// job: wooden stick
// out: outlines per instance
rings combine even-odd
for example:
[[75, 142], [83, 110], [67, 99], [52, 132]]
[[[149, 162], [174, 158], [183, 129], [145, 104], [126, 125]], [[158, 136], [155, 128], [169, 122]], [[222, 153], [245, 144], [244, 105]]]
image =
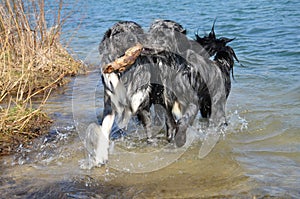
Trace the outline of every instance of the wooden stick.
[[136, 44], [136, 45], [126, 50], [125, 55], [108, 64], [103, 66], [103, 73], [111, 73], [116, 71], [119, 72], [126, 70], [126, 68], [132, 65], [133, 65], [137, 58], [141, 53], [143, 49], [143, 45], [139, 43]]

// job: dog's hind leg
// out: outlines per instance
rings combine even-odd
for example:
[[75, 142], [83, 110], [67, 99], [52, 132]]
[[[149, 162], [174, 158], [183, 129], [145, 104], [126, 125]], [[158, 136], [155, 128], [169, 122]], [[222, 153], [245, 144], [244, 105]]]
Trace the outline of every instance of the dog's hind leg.
[[175, 138], [175, 142], [177, 147], [179, 147], [183, 146], [186, 142], [186, 133], [188, 126], [192, 124], [197, 114], [199, 109], [197, 105], [193, 103], [190, 103], [187, 108], [184, 115], [178, 120], [177, 125], [176, 133]]
[[172, 142], [174, 139], [176, 132], [176, 122], [173, 116], [171, 109], [170, 109], [166, 111], [166, 129], [167, 133], [166, 131], [167, 140], [170, 142]]
[[146, 132], [147, 140], [148, 143], [152, 143], [153, 142], [151, 128], [151, 121], [150, 110], [146, 109], [142, 109], [144, 110], [139, 111], [137, 114], [138, 119], [140, 120]]
[[211, 114], [211, 100], [210, 96], [206, 95], [202, 97], [202, 101], [200, 103], [200, 111], [203, 118], [209, 118]]

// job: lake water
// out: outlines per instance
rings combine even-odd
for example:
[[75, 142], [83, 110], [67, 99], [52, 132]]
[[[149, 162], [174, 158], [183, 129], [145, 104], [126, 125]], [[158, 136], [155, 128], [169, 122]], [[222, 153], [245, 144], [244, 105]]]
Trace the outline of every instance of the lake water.
[[[88, 75], [77, 77], [66, 87], [53, 94], [45, 109], [53, 116], [56, 121], [48, 135], [35, 141], [30, 149], [21, 148], [18, 154], [1, 159], [0, 198], [273, 198], [300, 198], [300, 45], [300, 2], [284, 0], [272, 1], [261, 1], [255, 0], [242, 2], [237, 0], [221, 1], [157, 1], [118, 1], [114, 0], [106, 1], [80, 1], [66, 3], [64, 13], [73, 12], [64, 29], [63, 42], [69, 45], [69, 49], [82, 60], [95, 66]], [[196, 31], [201, 35], [210, 31], [214, 19], [218, 18], [215, 27], [216, 36], [237, 37], [230, 45], [235, 51], [243, 66], [236, 63], [234, 69], [235, 78], [227, 105], [228, 129], [211, 153], [203, 159], [198, 158], [200, 142], [193, 143], [178, 160], [161, 169], [152, 172], [138, 173], [126, 172], [107, 166], [88, 170], [79, 168], [86, 156], [86, 150], [78, 135], [76, 128], [77, 117], [86, 122], [95, 122], [95, 110], [100, 113], [103, 107], [101, 98], [94, 99], [91, 92], [102, 97], [102, 89], [99, 71], [95, 68], [100, 65], [97, 49], [104, 32], [116, 22], [120, 20], [133, 20], [146, 29], [153, 20], [158, 18], [176, 20], [187, 29], [190, 39]], [[79, 106], [71, 103], [77, 97]], [[74, 97], [73, 89], [81, 95]], [[76, 110], [76, 117], [74, 122], [74, 110]], [[144, 146], [141, 142], [135, 145]]]

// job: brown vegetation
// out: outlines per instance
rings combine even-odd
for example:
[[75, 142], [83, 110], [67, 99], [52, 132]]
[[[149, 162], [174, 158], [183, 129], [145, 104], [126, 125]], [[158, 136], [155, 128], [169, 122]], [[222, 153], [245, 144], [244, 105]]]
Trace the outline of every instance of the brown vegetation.
[[[48, 28], [45, 17], [45, 10], [44, 0], [23, 1], [21, 0], [1, 0], [0, 9], [0, 155], [12, 153], [17, 146], [27, 143], [31, 139], [36, 137], [42, 133], [44, 129], [48, 127], [51, 121], [45, 113], [41, 109], [47, 100], [52, 89], [68, 82], [65, 77], [74, 75], [81, 71], [83, 64], [79, 61], [74, 59], [60, 43], [60, 36], [63, 23], [66, 20], [61, 18], [62, 1], [58, 2], [54, 27]], [[32, 102], [33, 97], [39, 98], [40, 103], [37, 105]]]

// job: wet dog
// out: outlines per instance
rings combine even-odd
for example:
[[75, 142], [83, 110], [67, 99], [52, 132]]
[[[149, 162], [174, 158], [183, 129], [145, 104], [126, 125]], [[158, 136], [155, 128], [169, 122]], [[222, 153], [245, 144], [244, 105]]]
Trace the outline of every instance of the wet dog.
[[[233, 66], [234, 51], [230, 47], [225, 45], [231, 40], [222, 38], [218, 39], [215, 36], [213, 27], [208, 37], [202, 37], [196, 36], [196, 41], [188, 39], [185, 34], [185, 29], [178, 23], [168, 20], [158, 20], [153, 23], [147, 33], [139, 25], [134, 22], [127, 21], [117, 23], [106, 32], [103, 39], [100, 44], [99, 49], [102, 65], [107, 64], [124, 55], [125, 51], [138, 43], [143, 46], [141, 54], [135, 61], [133, 65], [127, 68], [123, 72], [115, 71], [108, 73], [102, 73], [102, 80], [104, 87], [104, 106], [103, 119], [101, 125], [101, 131], [106, 139], [96, 146], [99, 152], [96, 157], [96, 163], [104, 163], [107, 159], [109, 136], [114, 122], [117, 121], [120, 128], [125, 128], [129, 120], [133, 115], [137, 115], [146, 129], [147, 137], [151, 138], [150, 127], [151, 129], [150, 108], [152, 104], [161, 104], [166, 110], [166, 123], [168, 139], [172, 141], [173, 137], [177, 146], [182, 146], [186, 141], [186, 131], [188, 126], [192, 124], [199, 110], [203, 116], [209, 118], [209, 125], [212, 127], [218, 127], [226, 123], [225, 112], [225, 106], [227, 97], [230, 91], [230, 72]], [[214, 55], [214, 60], [209, 59]]]
[[[222, 72], [223, 77], [226, 91], [226, 98], [228, 98], [231, 88], [231, 80], [230, 71], [232, 75], [232, 78], [234, 78], [233, 74], [233, 70], [234, 60], [236, 60], [239, 64], [239, 61], [233, 49], [229, 46], [227, 46], [227, 44], [235, 39], [236, 38], [230, 39], [225, 37], [217, 38], [216, 37], [214, 29], [215, 24], [216, 20], [215, 20], [212, 27], [211, 31], [208, 36], [201, 37], [197, 34], [195, 34], [196, 38], [196, 40], [205, 50], [208, 54], [209, 57], [214, 57], [215, 64], [219, 67]], [[211, 113], [211, 101], [209, 93], [206, 90], [205, 94], [203, 93], [202, 92], [202, 97], [203, 99], [200, 106], [200, 109], [202, 117], [207, 118], [208, 118]]]

